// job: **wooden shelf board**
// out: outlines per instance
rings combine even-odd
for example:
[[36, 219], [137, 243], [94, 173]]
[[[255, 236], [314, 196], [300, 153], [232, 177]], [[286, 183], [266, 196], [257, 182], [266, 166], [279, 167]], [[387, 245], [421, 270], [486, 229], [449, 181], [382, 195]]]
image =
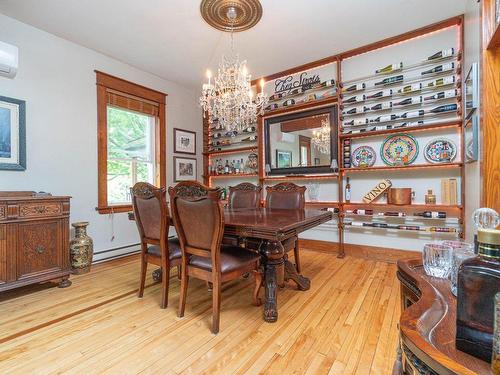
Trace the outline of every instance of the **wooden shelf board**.
[[321, 207], [336, 208], [340, 208], [340, 206], [339, 202], [333, 201], [306, 201], [305, 203], [306, 205], [306, 209], [309, 205], [309, 207]]
[[423, 164], [400, 166], [382, 166], [362, 168], [356, 167], [358, 168], [341, 168], [341, 172], [342, 171], [346, 173], [352, 172], [373, 171], [385, 170], [398, 171], [405, 170], [428, 169], [453, 168], [458, 168], [462, 166], [461, 162], [456, 163], [452, 163], [432, 164]]
[[332, 104], [338, 101], [338, 94], [325, 98], [297, 104], [291, 106], [285, 107], [281, 107], [277, 109], [265, 112], [263, 117], [268, 117], [275, 116], [291, 112], [293, 112], [305, 109], [314, 108], [323, 105]]
[[249, 151], [253, 151], [257, 152], [259, 146], [256, 145], [234, 149], [217, 151], [205, 152], [204, 151], [203, 155], [213, 156], [218, 155], [223, 155], [241, 153]]
[[344, 211], [351, 208], [355, 209], [356, 208], [363, 207], [375, 209], [404, 209], [427, 210], [460, 210], [464, 208], [460, 205], [452, 205], [432, 204], [418, 203], [407, 205], [398, 205], [383, 203], [375, 203], [353, 202], [343, 202], [342, 204]]
[[299, 175], [277, 176], [268, 176], [264, 177], [264, 181], [274, 181], [281, 180], [286, 181], [309, 180], [316, 180], [329, 179], [333, 180], [334, 179], [338, 179], [339, 175], [338, 173], [331, 173], [333, 174], [329, 174], [307, 175]]
[[207, 178], [241, 178], [258, 177], [258, 174], [256, 173], [252, 173], [248, 174], [237, 174], [211, 175], [205, 175], [202, 177]]
[[434, 130], [454, 128], [460, 129], [461, 125], [461, 121], [453, 121], [445, 123], [424, 125], [411, 127], [402, 127], [398, 128], [375, 131], [366, 132], [353, 134], [340, 134], [339, 138], [343, 139], [364, 138], [396, 133], [408, 133], [421, 132], [425, 131]]

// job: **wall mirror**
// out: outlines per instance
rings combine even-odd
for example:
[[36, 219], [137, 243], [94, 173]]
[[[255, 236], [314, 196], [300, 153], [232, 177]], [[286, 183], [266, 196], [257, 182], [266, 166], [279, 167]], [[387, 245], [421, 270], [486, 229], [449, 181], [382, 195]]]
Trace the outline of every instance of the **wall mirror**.
[[264, 125], [266, 146], [266, 172], [270, 175], [280, 175], [326, 173], [331, 173], [332, 159], [337, 159], [337, 133], [338, 129], [337, 118], [337, 106], [323, 108], [265, 119]]

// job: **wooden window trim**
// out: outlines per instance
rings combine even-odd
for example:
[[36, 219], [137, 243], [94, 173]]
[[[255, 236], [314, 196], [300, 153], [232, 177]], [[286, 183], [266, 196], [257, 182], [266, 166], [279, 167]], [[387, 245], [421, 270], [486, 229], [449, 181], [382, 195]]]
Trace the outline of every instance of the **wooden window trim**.
[[159, 109], [155, 131], [155, 157], [157, 168], [157, 183], [161, 187], [166, 188], [166, 94], [125, 80], [96, 70], [97, 104], [97, 129], [98, 163], [98, 205], [95, 209], [101, 214], [128, 212], [132, 210], [132, 204], [114, 205], [109, 205], [107, 201], [107, 97], [108, 91], [121, 93], [125, 95], [133, 97], [157, 104]]

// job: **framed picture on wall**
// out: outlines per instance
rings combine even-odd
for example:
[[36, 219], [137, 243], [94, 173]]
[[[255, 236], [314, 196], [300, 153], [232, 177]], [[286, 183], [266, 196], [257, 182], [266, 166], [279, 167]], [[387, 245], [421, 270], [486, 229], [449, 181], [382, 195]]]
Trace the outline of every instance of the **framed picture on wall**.
[[464, 146], [465, 162], [470, 163], [474, 162], [478, 160], [478, 117], [476, 113], [466, 120], [464, 131]]
[[276, 150], [276, 158], [277, 168], [288, 168], [292, 166], [292, 153], [293, 152], [289, 151]]
[[194, 132], [176, 128], [174, 128], [174, 153], [180, 153], [196, 155], [196, 133]]
[[177, 182], [183, 181], [196, 180], [197, 174], [197, 161], [195, 158], [175, 157], [174, 155], [174, 181]]
[[26, 102], [21, 100], [0, 96], [0, 169], [5, 170], [13, 170], [24, 171], [26, 168], [26, 149], [25, 110]]

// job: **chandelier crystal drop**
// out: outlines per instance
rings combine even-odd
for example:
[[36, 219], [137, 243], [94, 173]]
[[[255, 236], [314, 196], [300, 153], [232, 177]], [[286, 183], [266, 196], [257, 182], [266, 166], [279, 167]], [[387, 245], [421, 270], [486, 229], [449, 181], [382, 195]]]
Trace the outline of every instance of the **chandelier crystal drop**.
[[321, 126], [318, 130], [314, 130], [313, 133], [312, 142], [314, 146], [320, 153], [325, 154], [330, 154], [330, 139], [331, 141], [330, 132], [330, 124], [328, 120], [321, 120]]
[[[264, 80], [261, 80], [260, 84], [261, 88], [260, 93], [254, 93], [251, 86], [251, 75], [247, 72], [246, 61], [240, 61], [239, 56], [234, 52], [233, 33], [231, 29], [231, 53], [229, 57], [223, 56], [218, 68], [217, 75], [213, 80], [210, 71], [207, 71], [208, 83], [203, 84], [202, 89], [202, 94], [200, 98], [200, 105], [204, 113], [204, 117], [208, 116], [208, 121], [211, 125], [215, 118], [221, 126], [229, 131], [240, 131], [244, 130], [257, 122], [257, 116], [264, 113], [264, 109], [268, 102], [268, 97], [263, 91]], [[226, 15], [230, 19], [237, 17], [230, 7]]]

